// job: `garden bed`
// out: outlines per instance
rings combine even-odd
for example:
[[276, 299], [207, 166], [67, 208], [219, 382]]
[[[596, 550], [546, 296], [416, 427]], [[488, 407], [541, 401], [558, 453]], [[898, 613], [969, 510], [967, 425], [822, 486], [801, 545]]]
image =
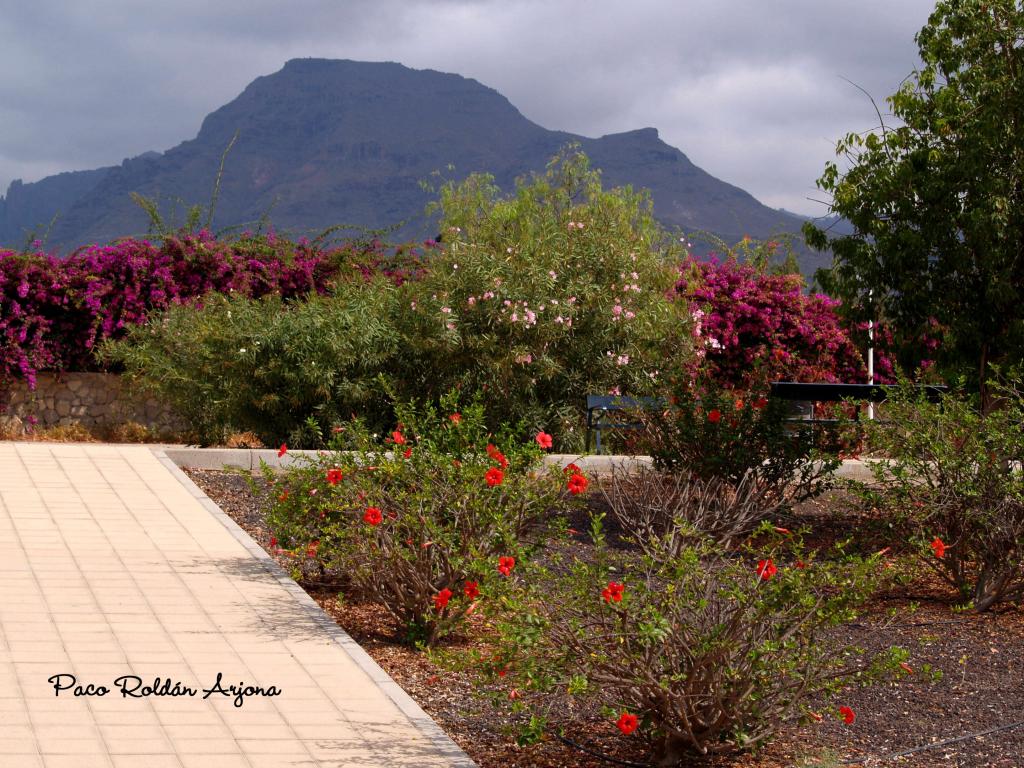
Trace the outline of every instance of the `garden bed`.
[[[895, 592], [877, 594], [858, 624], [840, 628], [835, 637], [837, 648], [852, 643], [868, 647], [898, 645], [907, 648], [914, 673], [901, 681], [843, 691], [840, 699], [857, 714], [850, 726], [826, 714], [822, 722], [790, 727], [759, 753], [709, 759], [703, 765], [766, 768], [796, 765], [889, 764], [920, 766], [1017, 766], [1024, 751], [1024, 725], [924, 749], [918, 748], [1024, 721], [1024, 614], [1016, 607], [982, 615], [952, 611], [945, 588], [921, 578]], [[641, 739], [622, 736], [608, 718], [596, 712], [565, 713], [561, 721], [575, 746], [551, 736], [529, 747], [517, 746], [508, 711], [512, 705], [507, 692], [484, 688], [474, 675], [435, 664], [428, 656], [401, 643], [394, 620], [379, 606], [339, 598], [340, 585], [309, 582], [302, 585], [320, 605], [397, 681], [482, 768], [627, 765], [648, 763], [650, 755]], [[859, 517], [841, 495], [834, 493], [801, 507], [790, 525], [814, 524], [813, 544], [825, 549], [836, 538], [856, 533], [855, 547], [871, 551], [888, 545], [884, 526]], [[223, 471], [187, 470], [192, 479], [260, 544], [269, 549], [270, 534], [265, 525], [266, 499], [254, 494], [243, 475]], [[443, 650], [452, 654], [471, 647], [483, 628], [471, 623], [466, 631], [445, 641]], [[588, 544], [581, 535], [573, 545], [582, 551]], [[896, 551], [892, 563], [899, 569], [903, 553]], [[507, 702], [496, 711], [493, 701]], [[918, 749], [902, 758], [895, 754]], [[287, 570], [293, 564], [281, 557]]]

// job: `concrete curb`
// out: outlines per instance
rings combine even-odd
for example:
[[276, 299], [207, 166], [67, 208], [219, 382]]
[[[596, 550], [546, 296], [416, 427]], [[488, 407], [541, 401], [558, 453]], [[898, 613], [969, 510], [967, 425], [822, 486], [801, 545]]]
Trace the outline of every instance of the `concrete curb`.
[[[218, 520], [242, 545], [284, 588], [306, 611], [315, 623], [337, 642], [355, 662], [385, 693], [414, 725], [455, 768], [476, 768], [476, 764], [398, 684], [280, 567], [273, 558], [224, 512], [181, 470], [181, 466], [209, 469], [221, 469], [231, 467], [259, 469], [259, 459], [250, 457], [247, 463], [240, 454], [270, 454], [274, 460], [278, 459], [276, 451], [255, 451], [232, 449], [152, 449], [158, 460], [214, 518]], [[316, 455], [314, 451], [296, 453], [304, 453]]]
[[[282, 457], [278, 457], [277, 450], [271, 449], [165, 448], [160, 452], [178, 466], [207, 470], [239, 469], [249, 471], [260, 470], [262, 463], [275, 470], [285, 469], [292, 466], [300, 466], [305, 459], [316, 457], [319, 452], [311, 450], [290, 450]], [[545, 463], [563, 467], [573, 462], [587, 473], [604, 474], [611, 472], [613, 468], [626, 469], [637, 466], [650, 466], [651, 458], [647, 456], [550, 454], [544, 457]], [[849, 459], [843, 461], [836, 473], [837, 478], [865, 482], [873, 481], [870, 465], [879, 459]]]

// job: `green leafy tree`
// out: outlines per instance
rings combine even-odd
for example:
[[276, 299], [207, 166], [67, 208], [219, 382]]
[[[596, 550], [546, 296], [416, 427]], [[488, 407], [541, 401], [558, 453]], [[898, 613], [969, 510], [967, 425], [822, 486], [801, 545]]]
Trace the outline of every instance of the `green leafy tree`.
[[850, 162], [844, 173], [836, 162], [829, 163], [818, 185], [832, 196], [831, 210], [853, 223], [853, 234], [831, 238], [812, 224], [804, 229], [810, 243], [816, 248], [831, 248], [836, 259], [833, 268], [817, 277], [831, 294], [841, 296], [861, 319], [874, 315], [888, 320], [907, 344], [939, 328], [943, 342], [936, 356], [941, 373], [968, 375], [980, 388], [984, 402], [990, 403], [986, 383], [993, 363], [1020, 359], [1024, 346], [1024, 82], [1024, 8], [1019, 0], [941, 0], [916, 39], [922, 64], [887, 101], [899, 124], [863, 134], [850, 133], [838, 143], [837, 154]]

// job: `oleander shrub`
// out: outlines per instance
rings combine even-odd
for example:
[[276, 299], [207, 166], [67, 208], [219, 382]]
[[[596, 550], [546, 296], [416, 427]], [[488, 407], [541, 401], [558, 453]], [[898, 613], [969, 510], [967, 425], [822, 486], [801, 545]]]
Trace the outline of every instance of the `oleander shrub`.
[[479, 401], [461, 408], [454, 393], [442, 397], [439, 409], [401, 402], [395, 408], [399, 424], [383, 442], [356, 421], [338, 428], [333, 449], [295, 467], [275, 481], [274, 504], [268, 519], [280, 547], [300, 561], [314, 561], [324, 572], [343, 574], [359, 594], [383, 605], [399, 622], [408, 641], [429, 646], [456, 629], [480, 601], [490, 601], [503, 592], [515, 566], [559, 531], [558, 515], [572, 503], [566, 477], [558, 467], [542, 467], [540, 441], [507, 428], [492, 436], [485, 427], [484, 410]]
[[311, 295], [304, 301], [286, 301], [276, 294], [253, 300], [244, 296], [206, 295], [202, 309], [187, 305], [174, 306], [147, 325], [130, 327], [121, 343], [104, 345], [100, 357], [122, 367], [130, 384], [168, 404], [208, 444], [221, 442], [232, 432], [252, 432], [266, 446], [288, 441], [296, 447], [321, 445], [331, 425], [348, 420], [354, 412], [376, 425], [390, 423], [392, 413], [376, 378], [402, 348], [391, 319], [395, 301], [393, 284], [380, 277], [372, 282], [338, 283], [330, 296]]
[[875, 482], [873, 487], [861, 487], [870, 508], [880, 510], [886, 523], [916, 546], [923, 563], [955, 590], [960, 600], [981, 612], [1005, 601], [1019, 601], [1024, 594], [1024, 476], [1021, 469], [1024, 458], [1024, 403], [1016, 380], [1000, 389], [1000, 407], [984, 414], [972, 400], [960, 394], [949, 394], [936, 404], [906, 383], [891, 393], [885, 405], [885, 421], [867, 422], [868, 439], [882, 457], [870, 464]]
[[900, 648], [871, 657], [832, 638], [829, 629], [851, 621], [879, 579], [878, 557], [863, 559], [837, 552], [819, 562], [803, 552], [798, 540], [769, 539], [771, 527], [764, 528], [760, 546], [732, 554], [705, 538], [682, 547], [656, 536], [649, 543], [650, 555], [611, 550], [605, 544], [596, 523], [596, 554], [588, 557], [570, 553], [547, 568], [523, 569], [519, 593], [508, 601], [516, 610], [499, 620], [501, 640], [485, 668], [499, 670], [527, 701], [533, 691], [545, 691], [544, 705], [531, 713], [535, 726], [564, 711], [584, 705], [601, 707], [627, 737], [637, 730], [652, 740], [659, 766], [685, 763], [689, 755], [748, 749], [764, 743], [783, 726], [806, 717], [822, 717], [812, 710], [850, 681], [868, 681], [894, 667], [906, 657]]
[[444, 247], [423, 279], [403, 286], [405, 301], [396, 320], [411, 352], [401, 378], [412, 391], [442, 392], [453, 387], [482, 392], [491, 424], [520, 419], [546, 427], [563, 450], [582, 446], [582, 405], [587, 394], [614, 391], [638, 395], [652, 390], [666, 361], [690, 356], [689, 314], [681, 303], [669, 300], [682, 253], [678, 240], [666, 236], [652, 216], [650, 199], [628, 188], [605, 190], [583, 155], [569, 151], [553, 159], [546, 173], [519, 182], [514, 192], [504, 197], [487, 176], [475, 175], [460, 183], [443, 186], [438, 204]]

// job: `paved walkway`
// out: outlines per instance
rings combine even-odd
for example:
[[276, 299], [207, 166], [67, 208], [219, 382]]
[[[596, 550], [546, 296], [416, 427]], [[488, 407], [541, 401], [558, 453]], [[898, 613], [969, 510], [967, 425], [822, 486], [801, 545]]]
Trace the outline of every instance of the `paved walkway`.
[[[146, 447], [0, 443], [0, 765], [4, 768], [205, 768], [340, 768], [344, 766], [472, 766], [471, 762], [434, 724], [279, 568], [163, 455]], [[236, 708], [233, 694], [210, 693], [220, 672], [222, 690], [241, 685], [280, 689], [279, 695], [247, 695]]]

